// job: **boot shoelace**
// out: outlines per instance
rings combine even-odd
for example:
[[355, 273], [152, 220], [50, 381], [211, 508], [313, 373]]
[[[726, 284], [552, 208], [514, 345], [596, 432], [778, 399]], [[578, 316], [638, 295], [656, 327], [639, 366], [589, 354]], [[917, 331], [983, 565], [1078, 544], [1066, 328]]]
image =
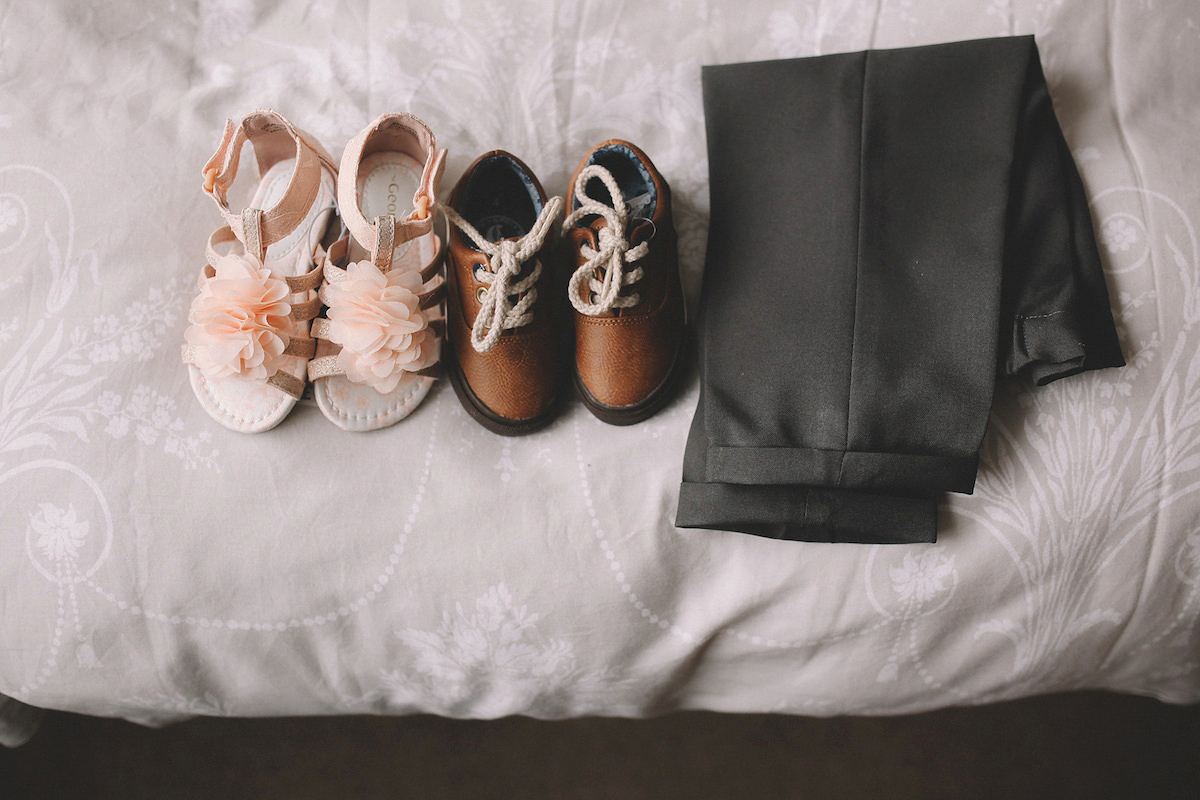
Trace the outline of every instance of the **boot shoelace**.
[[[582, 314], [594, 316], [608, 312], [615, 308], [627, 308], [639, 304], [640, 296], [635, 292], [622, 296], [621, 290], [634, 284], [643, 277], [644, 271], [639, 265], [625, 271], [648, 253], [648, 242], [644, 241], [633, 248], [625, 236], [630, 219], [628, 208], [616, 180], [608, 170], [597, 164], [591, 164], [581, 171], [574, 186], [574, 195], [581, 205], [563, 220], [563, 233], [586, 216], [597, 215], [605, 219], [606, 225], [598, 231], [597, 249], [584, 242], [581, 251], [586, 260], [572, 275], [568, 285], [568, 295], [573, 306]], [[601, 179], [613, 202], [611, 206], [587, 196], [585, 188], [591, 178]], [[589, 302], [583, 299], [580, 287], [586, 279], [589, 292]]]
[[[542, 272], [542, 264], [538, 261], [527, 276], [516, 280], [525, 262], [541, 249], [551, 225], [561, 208], [563, 200], [556, 196], [547, 201], [530, 231], [515, 241], [507, 239], [491, 243], [470, 223], [448, 206], [442, 206], [442, 210], [450, 221], [470, 239], [480, 251], [489, 256], [489, 270], [475, 272], [476, 279], [488, 286], [471, 331], [471, 344], [478, 353], [486, 352], [494, 347], [503, 331], [528, 324], [533, 317], [529, 310], [538, 296], [534, 286]], [[509, 299], [514, 295], [519, 296], [516, 304]]]

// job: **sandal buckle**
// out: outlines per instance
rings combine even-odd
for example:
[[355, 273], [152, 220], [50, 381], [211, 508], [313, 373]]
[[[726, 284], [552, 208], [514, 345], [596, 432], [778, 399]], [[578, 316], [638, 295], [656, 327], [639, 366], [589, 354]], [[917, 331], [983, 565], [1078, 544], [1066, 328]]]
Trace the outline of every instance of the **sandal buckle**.
[[410, 214], [410, 218], [414, 220], [424, 220], [430, 218], [430, 208], [431, 200], [427, 195], [421, 194], [416, 199], [414, 211]]

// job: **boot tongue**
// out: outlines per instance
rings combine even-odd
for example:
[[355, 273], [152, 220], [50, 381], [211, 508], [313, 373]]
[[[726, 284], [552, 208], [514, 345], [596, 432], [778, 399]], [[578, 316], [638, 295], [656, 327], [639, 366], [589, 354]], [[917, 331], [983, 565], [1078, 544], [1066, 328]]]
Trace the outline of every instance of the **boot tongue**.
[[596, 215], [583, 227], [589, 232], [592, 240], [592, 245], [595, 247], [599, 239], [599, 235], [601, 230], [607, 227], [608, 221], [602, 216]]
[[476, 227], [483, 238], [490, 242], [496, 242], [506, 239], [515, 240], [520, 238], [521, 232], [519, 226], [509, 217], [501, 215], [484, 216]]
[[502, 221], [495, 221], [485, 227], [481, 232], [486, 240], [490, 242], [497, 242], [506, 239], [513, 239], [518, 238], [513, 236], [505, 236], [507, 225]]
[[599, 236], [599, 231], [606, 226], [606, 219], [597, 215], [593, 215], [578, 222], [571, 227], [567, 234], [575, 245], [586, 244], [594, 249], [598, 248]]

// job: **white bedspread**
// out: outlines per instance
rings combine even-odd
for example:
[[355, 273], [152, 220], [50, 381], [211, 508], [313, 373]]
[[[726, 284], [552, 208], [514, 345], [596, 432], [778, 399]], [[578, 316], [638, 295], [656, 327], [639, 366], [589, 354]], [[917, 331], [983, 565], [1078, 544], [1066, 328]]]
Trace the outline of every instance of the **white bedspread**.
[[[143, 8], [64, 2], [0, 4], [0, 693], [29, 705], [161, 722], [188, 716], [430, 712], [458, 716], [644, 715], [679, 708], [814, 714], [891, 714], [1085, 687], [1149, 694], [1177, 703], [1200, 701], [1200, 258], [1194, 222], [1200, 218], [1200, 9], [1188, 0], [955, 2], [683, 2], [624, 4], [411, 3], [395, 12], [382, 3], [145, 3]], [[686, 282], [694, 305], [703, 265], [708, 200], [699, 65], [1035, 32], [1056, 107], [1088, 188], [1128, 365], [1035, 389], [1025, 380], [1007, 380], [998, 391], [976, 494], [946, 498], [937, 545], [880, 547], [791, 543], [672, 527], [684, 441], [697, 394], [696, 380], [660, 415], [634, 428], [605, 427], [574, 402], [546, 432], [513, 440], [492, 435], [470, 420], [444, 383], [408, 421], [372, 435], [338, 431], [306, 400], [276, 431], [252, 437], [220, 429], [194, 402], [178, 349], [205, 239], [219, 219], [200, 189], [200, 172], [226, 119], [269, 105], [319, 137], [332, 152], [381, 111], [409, 110], [429, 122], [450, 154], [444, 192], [478, 153], [500, 146], [522, 157], [557, 194], [586, 148], [612, 135], [632, 139], [649, 153], [674, 187]], [[34, 715], [0, 697], [0, 741], [18, 742]]]

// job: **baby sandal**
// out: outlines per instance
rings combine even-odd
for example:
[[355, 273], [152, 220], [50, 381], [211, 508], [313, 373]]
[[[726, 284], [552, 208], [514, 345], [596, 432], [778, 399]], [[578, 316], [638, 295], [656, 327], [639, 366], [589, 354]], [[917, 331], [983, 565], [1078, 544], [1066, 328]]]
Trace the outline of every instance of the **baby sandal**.
[[[383, 114], [348, 143], [341, 161], [338, 185], [338, 207], [349, 234], [332, 245], [325, 260], [320, 298], [326, 307], [311, 329], [317, 343], [316, 356], [307, 369], [318, 406], [328, 419], [344, 430], [365, 431], [387, 427], [407, 417], [427, 395], [438, 373], [444, 326], [442, 307], [441, 243], [432, 227], [446, 150], [437, 150], [435, 137], [426, 124], [410, 114]], [[406, 212], [405, 199], [413, 197], [414, 209]]]
[[[320, 309], [317, 293], [322, 271], [315, 261], [335, 209], [336, 166], [320, 144], [273, 110], [260, 110], [247, 115], [237, 125], [227, 120], [220, 146], [204, 168], [204, 191], [211, 196], [228, 224], [210, 236], [198, 294], [190, 307], [182, 357], [189, 369], [191, 385], [201, 405], [213, 418], [232, 430], [254, 434], [274, 428], [290, 411], [304, 392], [307, 365], [316, 348], [309, 335], [310, 322]], [[238, 214], [230, 210], [227, 193], [236, 178], [241, 151], [247, 141], [252, 145], [261, 179], [247, 207]]]

